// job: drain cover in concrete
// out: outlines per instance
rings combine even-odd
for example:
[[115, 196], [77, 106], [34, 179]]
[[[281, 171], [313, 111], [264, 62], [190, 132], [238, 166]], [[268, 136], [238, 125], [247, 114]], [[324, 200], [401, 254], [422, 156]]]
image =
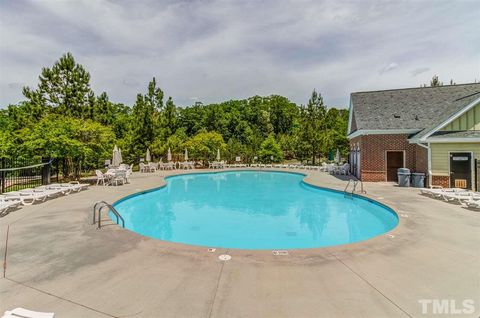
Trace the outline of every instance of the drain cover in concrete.
[[226, 254], [223, 254], [219, 256], [219, 259], [223, 261], [227, 261], [231, 259], [232, 258], [231, 256]]

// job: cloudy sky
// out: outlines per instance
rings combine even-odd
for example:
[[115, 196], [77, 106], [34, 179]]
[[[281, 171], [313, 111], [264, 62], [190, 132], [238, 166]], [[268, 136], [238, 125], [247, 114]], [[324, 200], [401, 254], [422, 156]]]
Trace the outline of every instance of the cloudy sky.
[[283, 1], [279, 0], [257, 1], [91, 1], [56, 0], [46, 1], [0, 0], [0, 108], [22, 99], [21, 89], [24, 85], [35, 86], [42, 66], [51, 66], [64, 52], [72, 52], [78, 62], [85, 66], [91, 75], [91, 84], [97, 95], [105, 90], [113, 101], [132, 104], [138, 92], [144, 91], [149, 81], [154, 75], [166, 94], [173, 97], [177, 105], [189, 105], [198, 100], [207, 103], [259, 95], [281, 94], [298, 103], [305, 103], [314, 87], [321, 92], [328, 106], [348, 106], [349, 92], [356, 91], [420, 86], [436, 74], [447, 83], [452, 77], [458, 84], [480, 80], [480, 6], [478, 1], [398, 1]]

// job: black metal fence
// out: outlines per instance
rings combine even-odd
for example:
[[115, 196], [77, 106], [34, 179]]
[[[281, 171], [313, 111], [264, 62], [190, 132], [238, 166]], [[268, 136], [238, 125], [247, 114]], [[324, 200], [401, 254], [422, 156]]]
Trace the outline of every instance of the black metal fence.
[[71, 179], [71, 163], [62, 158], [46, 159], [36, 159], [28, 160], [22, 159], [0, 158], [0, 193], [2, 193], [49, 184], [52, 182], [59, 182], [65, 179]]
[[34, 187], [43, 184], [42, 173], [45, 165], [37, 160], [12, 159], [6, 158], [0, 158], [0, 193], [18, 190], [25, 188]]

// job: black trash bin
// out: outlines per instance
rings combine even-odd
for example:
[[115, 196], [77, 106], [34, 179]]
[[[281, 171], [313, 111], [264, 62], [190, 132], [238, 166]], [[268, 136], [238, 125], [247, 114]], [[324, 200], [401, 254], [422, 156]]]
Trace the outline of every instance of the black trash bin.
[[398, 182], [399, 186], [402, 187], [409, 187], [410, 185], [410, 175], [411, 177], [410, 169], [406, 168], [400, 168], [397, 170]]
[[425, 173], [412, 173], [412, 186], [418, 188], [422, 188], [424, 187]]

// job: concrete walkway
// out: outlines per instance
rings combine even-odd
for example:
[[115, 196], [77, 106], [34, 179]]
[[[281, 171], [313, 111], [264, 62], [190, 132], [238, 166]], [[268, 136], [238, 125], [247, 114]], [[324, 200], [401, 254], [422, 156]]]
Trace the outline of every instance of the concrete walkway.
[[[390, 233], [359, 243], [328, 248], [293, 250], [286, 256], [273, 256], [271, 251], [258, 251], [217, 249], [216, 253], [209, 253], [206, 249], [150, 239], [113, 225], [97, 230], [91, 223], [93, 203], [102, 200], [112, 202], [126, 195], [162, 185], [164, 172], [150, 174], [134, 174], [131, 184], [118, 187], [92, 187], [86, 191], [20, 209], [0, 219], [1, 256], [6, 255], [5, 278], [0, 278], [0, 311], [20, 307], [41, 311], [54, 311], [57, 317], [420, 317], [435, 316], [431, 304], [423, 315], [420, 299], [452, 299], [460, 310], [464, 299], [474, 300], [475, 312], [462, 316], [478, 318], [480, 311], [480, 213], [419, 195], [416, 189], [396, 187], [390, 184], [365, 184], [369, 196], [394, 208], [400, 216], [400, 225]], [[323, 173], [313, 172], [305, 178], [308, 183], [343, 190], [346, 181]], [[219, 261], [218, 255], [229, 253], [233, 258], [228, 262]]]

